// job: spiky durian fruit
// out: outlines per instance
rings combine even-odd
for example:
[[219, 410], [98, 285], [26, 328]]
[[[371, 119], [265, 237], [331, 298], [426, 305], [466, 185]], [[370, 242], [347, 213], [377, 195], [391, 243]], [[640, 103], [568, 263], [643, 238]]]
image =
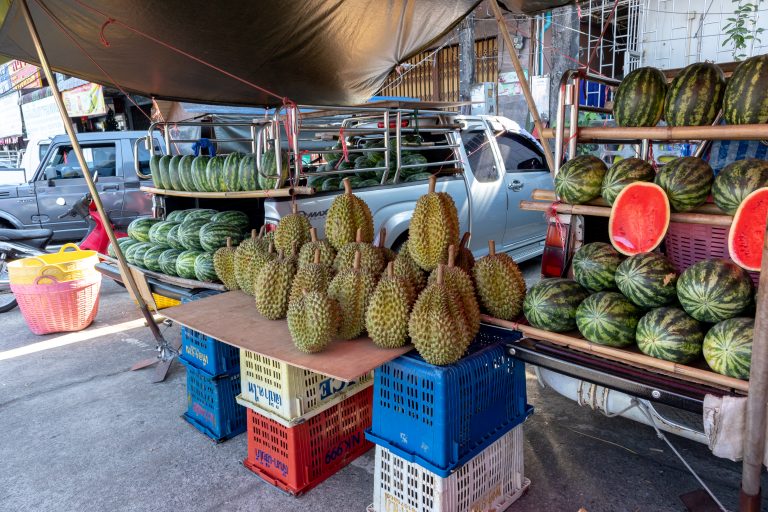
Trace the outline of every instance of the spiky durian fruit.
[[287, 316], [288, 327], [297, 350], [307, 353], [315, 353], [324, 350], [335, 336], [338, 330], [340, 315], [338, 303], [329, 297], [325, 292], [317, 291], [302, 291], [289, 305]]
[[482, 305], [492, 316], [506, 320], [511, 320], [520, 315], [526, 292], [526, 287], [524, 278], [519, 268], [512, 258], [505, 253], [495, 253], [495, 242], [491, 240], [489, 244], [489, 254], [476, 262], [473, 272], [477, 289]]
[[327, 240], [319, 240], [317, 237], [317, 232], [316, 228], [310, 228], [310, 241], [304, 244], [301, 248], [299, 254], [298, 266], [301, 267], [314, 261], [315, 251], [319, 249], [321, 256], [321, 263], [332, 266], [337, 253]]
[[362, 229], [358, 229], [357, 232], [355, 242], [344, 245], [338, 252], [334, 261], [334, 269], [337, 271], [352, 269], [354, 262], [356, 253], [360, 253], [360, 268], [378, 277], [384, 269], [386, 265], [383, 255], [380, 250], [369, 243], [362, 242]]
[[286, 256], [281, 252], [278, 258], [267, 262], [261, 269], [256, 277], [254, 285], [254, 293], [257, 310], [266, 318], [273, 320], [285, 318], [287, 312], [289, 296], [293, 279], [296, 271], [295, 260]]
[[408, 337], [408, 325], [411, 308], [415, 299], [415, 292], [411, 284], [407, 279], [394, 274], [394, 263], [390, 262], [387, 267], [387, 272], [380, 280], [369, 302], [366, 314], [366, 330], [375, 344], [383, 348], [393, 348], [400, 347], [406, 344]]
[[215, 271], [218, 277], [228, 290], [238, 290], [239, 288], [235, 274], [235, 255], [236, 249], [232, 245], [232, 241], [231, 237], [227, 237], [226, 246], [220, 248], [214, 253], [213, 262]]
[[443, 265], [439, 265], [437, 269], [436, 280], [421, 293], [413, 307], [409, 322], [409, 335], [421, 357], [430, 364], [441, 365], [452, 364], [461, 358], [469, 345], [470, 339], [463, 315], [456, 312], [461, 309], [460, 300], [456, 294], [444, 283]]
[[268, 242], [265, 241], [264, 236], [265, 226], [262, 226], [261, 230], [258, 235], [255, 229], [251, 231], [251, 237], [244, 240], [239, 244], [235, 251], [234, 260], [234, 268], [235, 278], [239, 288], [249, 295], [253, 295], [253, 286], [254, 274], [251, 267], [254, 259], [258, 253], [265, 253], [268, 249]]
[[414, 261], [423, 269], [427, 271], [433, 271], [439, 264], [447, 262], [447, 252], [450, 245], [458, 245], [459, 237], [459, 224], [457, 210], [451, 197], [446, 192], [435, 192], [436, 176], [430, 176], [428, 193], [420, 197], [416, 204], [409, 228], [409, 252]]
[[362, 242], [372, 243], [374, 234], [373, 218], [368, 205], [362, 200], [353, 194], [349, 178], [345, 178], [343, 182], [344, 186], [344, 193], [335, 198], [328, 211], [326, 221], [326, 236], [331, 245], [338, 251], [345, 245], [355, 241], [357, 230], [362, 228]]
[[377, 247], [382, 255], [386, 265], [390, 262], [394, 261], [397, 256], [396, 252], [386, 246], [386, 239], [387, 231], [385, 227], [381, 227], [379, 234], [379, 237]]
[[417, 294], [421, 292], [426, 285], [427, 281], [427, 275], [416, 263], [411, 257], [408, 251], [408, 243], [406, 240], [401, 247], [394, 261], [394, 271], [395, 275], [408, 279]]
[[275, 246], [277, 250], [287, 252], [291, 250], [294, 243], [300, 247], [310, 240], [310, 224], [308, 219], [303, 215], [299, 214], [297, 204], [293, 201], [292, 208], [292, 213], [282, 218], [278, 224], [274, 236]]
[[365, 328], [365, 315], [368, 302], [376, 286], [376, 277], [360, 268], [360, 253], [358, 252], [355, 257], [353, 268], [339, 272], [330, 283], [328, 290], [328, 295], [337, 301], [343, 313], [339, 330], [339, 337], [343, 339], [353, 339], [361, 335]]
[[304, 291], [318, 291], [326, 293], [332, 277], [332, 271], [330, 267], [321, 262], [321, 253], [320, 249], [316, 249], [313, 262], [298, 267], [292, 286], [289, 302], [294, 302]]
[[[449, 249], [448, 265], [443, 268], [443, 275], [445, 285], [457, 294], [460, 299], [470, 336], [470, 342], [477, 334], [480, 327], [480, 309], [476, 296], [476, 292], [471, 277], [462, 269], [455, 265], [455, 260], [457, 251], [455, 246], [451, 245]], [[437, 272], [433, 271], [428, 280], [428, 286], [436, 282]]]
[[470, 236], [470, 232], [465, 232], [462, 237], [456, 257], [455, 265], [465, 271], [471, 278], [473, 274], [473, 268], [475, 264], [475, 259], [471, 251], [468, 247]]

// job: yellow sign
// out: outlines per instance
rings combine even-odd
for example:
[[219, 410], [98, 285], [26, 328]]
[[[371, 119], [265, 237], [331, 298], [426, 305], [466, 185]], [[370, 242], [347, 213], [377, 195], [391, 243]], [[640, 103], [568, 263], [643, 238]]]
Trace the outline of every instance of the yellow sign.
[[64, 103], [70, 117], [83, 117], [100, 116], [106, 114], [106, 109], [102, 86], [94, 83], [88, 83], [62, 93]]

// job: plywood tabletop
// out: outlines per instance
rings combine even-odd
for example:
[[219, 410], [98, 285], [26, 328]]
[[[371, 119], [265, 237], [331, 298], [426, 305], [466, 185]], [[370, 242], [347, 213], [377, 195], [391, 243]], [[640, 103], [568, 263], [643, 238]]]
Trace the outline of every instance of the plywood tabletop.
[[257, 312], [253, 298], [241, 291], [231, 291], [162, 310], [163, 316], [220, 341], [299, 367], [346, 381], [351, 381], [413, 349], [412, 345], [394, 349], [383, 349], [375, 346], [369, 338], [333, 341], [325, 351], [315, 354], [306, 354], [297, 350], [292, 340], [285, 320], [272, 321], [264, 318]]

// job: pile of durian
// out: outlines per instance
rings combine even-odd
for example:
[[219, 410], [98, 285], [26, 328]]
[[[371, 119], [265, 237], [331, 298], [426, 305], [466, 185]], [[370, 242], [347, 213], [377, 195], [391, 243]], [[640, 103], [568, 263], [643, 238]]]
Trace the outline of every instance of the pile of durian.
[[458, 213], [450, 194], [435, 191], [436, 181], [434, 176], [429, 183], [429, 191], [418, 200], [411, 220], [408, 239], [397, 254], [385, 247], [386, 230], [382, 228], [375, 246], [373, 217], [367, 204], [352, 193], [349, 181], [344, 179], [345, 192], [336, 198], [328, 211], [326, 223], [326, 240], [318, 240], [316, 231], [296, 209], [282, 219], [273, 233], [255, 232], [235, 249], [229, 245], [219, 250], [214, 257], [216, 272], [229, 290], [239, 289], [255, 297], [256, 308], [261, 315], [272, 320], [285, 319], [296, 347], [307, 354], [322, 351], [335, 339], [354, 339], [367, 334], [377, 346], [384, 348], [401, 347], [411, 341], [425, 361], [437, 365], [452, 364], [461, 358], [479, 331], [481, 308], [498, 318], [513, 319], [521, 313], [526, 287], [520, 269], [508, 255], [495, 253], [494, 241], [489, 242], [489, 254], [476, 262], [468, 248], [469, 232], [460, 239]]

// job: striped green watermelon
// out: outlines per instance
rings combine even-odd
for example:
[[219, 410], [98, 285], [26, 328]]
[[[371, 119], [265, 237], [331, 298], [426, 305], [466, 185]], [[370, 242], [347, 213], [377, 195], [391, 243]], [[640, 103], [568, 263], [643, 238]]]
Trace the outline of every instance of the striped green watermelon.
[[703, 344], [703, 352], [705, 360], [711, 369], [718, 373], [743, 380], [749, 380], [751, 361], [752, 343], [754, 335], [754, 319], [741, 317], [725, 320], [714, 325], [705, 336]]
[[127, 232], [129, 236], [135, 240], [142, 242], [149, 242], [149, 229], [155, 224], [162, 220], [148, 217], [142, 217], [133, 220], [127, 227]]
[[240, 190], [239, 177], [239, 166], [243, 155], [239, 153], [232, 153], [227, 155], [224, 161], [222, 173], [222, 177], [226, 191], [236, 191]]
[[138, 267], [142, 268], [146, 268], [144, 261], [144, 255], [154, 246], [150, 243], [143, 243], [132, 246], [133, 250], [131, 251], [132, 259], [133, 259], [132, 264]]
[[614, 277], [617, 269], [622, 261], [622, 256], [609, 243], [595, 242], [582, 246], [575, 254], [573, 258], [573, 269], [574, 279], [581, 285], [592, 292], [615, 289], [616, 285]]
[[704, 334], [703, 326], [680, 309], [669, 307], [654, 308], [639, 320], [636, 333], [636, 341], [639, 349], [646, 355], [657, 358], [678, 363], [688, 363], [701, 357]]
[[233, 225], [215, 222], [209, 222], [200, 228], [199, 233], [199, 238], [201, 249], [212, 253], [221, 247], [226, 246], [227, 238], [231, 238], [234, 245], [239, 243], [242, 239], [243, 230], [237, 226]]
[[149, 165], [153, 183], [154, 186], [158, 188], [162, 188], [162, 179], [159, 172], [159, 162], [163, 155], [155, 154], [150, 157]]
[[182, 158], [182, 155], [176, 155], [171, 158], [169, 164], [169, 168], [170, 188], [174, 190], [183, 190], [179, 170], [179, 164]]
[[[129, 237], [121, 237], [123, 238], [118, 238], [117, 242], [121, 249], [124, 255], [127, 248], [134, 244], [139, 242]], [[108, 256], [115, 258], [116, 257], [116, 253], [113, 246], [111, 242], [108, 245], [107, 252]]]
[[182, 252], [181, 250], [172, 248], [171, 249], [167, 249], [161, 253], [158, 259], [158, 263], [160, 267], [160, 272], [172, 276], [177, 276], [176, 269], [176, 262], [178, 257]]
[[167, 214], [165, 220], [171, 222], [182, 222], [186, 216], [191, 210], [175, 210]]
[[268, 190], [282, 187], [288, 177], [289, 171], [289, 155], [286, 151], [281, 152], [281, 170], [278, 177], [276, 161], [276, 153], [273, 148], [264, 152], [261, 162], [258, 179], [259, 188], [263, 190]]
[[200, 218], [195, 219], [187, 219], [180, 225], [178, 233], [178, 238], [183, 247], [189, 250], [201, 250], [202, 246], [200, 243], [200, 231], [203, 226], [209, 223], [209, 219]]
[[605, 163], [600, 159], [591, 155], [581, 155], [570, 160], [561, 167], [555, 178], [555, 190], [559, 197], [564, 201], [571, 204], [582, 204], [594, 199], [600, 195], [603, 179], [607, 169]]
[[753, 298], [753, 287], [751, 277], [741, 268], [732, 262], [720, 259], [713, 259], [701, 261], [689, 267], [681, 274], [677, 284], [678, 299], [687, 313], [697, 320], [712, 323], [735, 317], [745, 311], [751, 305]]
[[672, 81], [666, 96], [665, 107], [665, 120], [669, 126], [696, 126], [711, 125], [715, 120], [720, 110], [726, 85], [725, 77], [721, 69], [715, 64], [706, 62], [692, 64], [683, 69]]
[[203, 254], [202, 251], [194, 250], [187, 250], [181, 252], [177, 257], [175, 270], [177, 276], [188, 279], [196, 279], [195, 268], [195, 261], [198, 255]]
[[222, 223], [232, 225], [238, 228], [242, 231], [246, 230], [250, 225], [250, 220], [247, 214], [241, 211], [231, 210], [217, 213], [210, 218], [211, 222]]
[[532, 326], [554, 332], [564, 332], [576, 329], [576, 311], [578, 306], [589, 294], [583, 287], [573, 280], [558, 278], [542, 279], [533, 285], [526, 294], [523, 305], [523, 310], [526, 318]]
[[160, 160], [158, 164], [159, 176], [161, 179], [163, 189], [171, 189], [170, 172], [170, 162], [172, 157], [168, 155], [163, 155]]
[[576, 321], [578, 329], [587, 340], [599, 344], [618, 347], [628, 346], [635, 342], [635, 332], [637, 324], [642, 315], [642, 310], [631, 303], [621, 294], [617, 292], [600, 292], [587, 297], [578, 307], [576, 313]]
[[[368, 179], [358, 183], [356, 188], [365, 188], [377, 186], [380, 184], [380, 181], [375, 179]], [[432, 174], [426, 173], [420, 173], [420, 174], [409, 176], [410, 177], [404, 181], [410, 182], [427, 180]], [[428, 176], [424, 177], [425, 174], [429, 174]]]
[[124, 255], [127, 262], [133, 265], [137, 265], [138, 260], [135, 256], [137, 251], [142, 250], [141, 255], [142, 263], [143, 265], [143, 253], [152, 245], [147, 242], [138, 242], [131, 245], [126, 249]]
[[166, 239], [168, 245], [172, 248], [180, 250], [186, 249], [179, 238], [179, 231], [182, 224], [177, 224], [171, 228], [167, 234]]
[[180, 184], [180, 190], [189, 191], [195, 191], [196, 187], [193, 178], [192, 171], [192, 167], [195, 157], [191, 155], [184, 155], [178, 163], [178, 172]]
[[601, 195], [608, 203], [612, 205], [616, 197], [626, 185], [637, 181], [652, 182], [656, 175], [652, 165], [645, 161], [637, 158], [628, 158], [619, 161], [611, 166], [604, 175], [601, 188]]
[[199, 281], [210, 282], [218, 281], [218, 277], [215, 271], [212, 254], [207, 252], [202, 252], [196, 258], [194, 264], [194, 270], [195, 276]]
[[676, 286], [678, 279], [678, 274], [672, 262], [661, 254], [652, 252], [636, 254], [628, 258], [619, 265], [615, 275], [616, 284], [621, 292], [632, 302], [636, 305], [643, 308], [652, 308], [670, 304], [676, 299], [677, 293]]
[[256, 155], [254, 154], [246, 154], [241, 158], [238, 170], [238, 174], [239, 190], [248, 191], [259, 190], [257, 162]]
[[666, 193], [671, 207], [675, 212], [686, 212], [704, 204], [709, 195], [714, 178], [713, 170], [706, 161], [696, 157], [681, 157], [673, 160], [664, 166], [654, 180]]
[[768, 122], [768, 95], [765, 90], [768, 79], [768, 54], [749, 58], [737, 66], [728, 82], [725, 92], [723, 103], [723, 116], [726, 122], [733, 125], [746, 124], [760, 124]]
[[662, 117], [667, 89], [666, 78], [660, 70], [650, 67], [643, 67], [633, 71], [622, 80], [614, 97], [613, 114], [618, 125], [622, 127], [651, 127], [656, 125]]
[[207, 175], [207, 166], [212, 157], [205, 155], [202, 155], [195, 157], [192, 163], [192, 178], [195, 191], [202, 192], [209, 192], [214, 191], [212, 185], [209, 183]]
[[149, 241], [154, 244], [161, 245], [167, 245], [168, 241], [167, 240], [168, 233], [172, 227], [179, 223], [168, 221], [163, 221], [155, 224], [150, 228], [149, 233]]
[[147, 250], [144, 254], [143, 258], [144, 268], [151, 271], [159, 272], [163, 271], [159, 263], [159, 258], [161, 254], [165, 251], [169, 249], [169, 247], [165, 245], [154, 245]]
[[335, 177], [329, 177], [324, 181], [320, 187], [320, 191], [325, 191], [338, 190], [339, 184], [341, 184], [341, 178]]
[[204, 219], [209, 222], [215, 214], [216, 215], [218, 211], [214, 209], [207, 209], [199, 208], [197, 209], [192, 209], [187, 211], [183, 220], [182, 223], [189, 221], [200, 219]]
[[216, 192], [222, 192], [227, 191], [224, 173], [224, 163], [227, 157], [224, 155], [217, 155], [209, 160], [206, 170], [207, 181], [212, 190]]
[[735, 214], [739, 206], [746, 197], [755, 190], [768, 186], [768, 161], [750, 158], [731, 163], [722, 169], [719, 174], [715, 177], [711, 192], [715, 203], [720, 209], [731, 215]]

